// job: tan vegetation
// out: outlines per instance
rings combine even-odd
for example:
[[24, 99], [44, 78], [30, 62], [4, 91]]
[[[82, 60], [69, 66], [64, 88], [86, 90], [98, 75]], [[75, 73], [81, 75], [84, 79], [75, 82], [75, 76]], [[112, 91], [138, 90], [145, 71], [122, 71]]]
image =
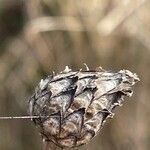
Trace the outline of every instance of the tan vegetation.
[[[27, 101], [38, 81], [54, 71], [58, 72], [63, 70], [67, 64], [73, 69], [84, 68], [83, 63], [86, 63], [91, 69], [101, 66], [107, 70], [116, 70], [127, 69], [137, 73], [142, 81], [136, 85], [132, 99], [121, 108], [117, 110], [114, 119], [107, 122], [101, 133], [88, 145], [82, 147], [81, 150], [97, 150], [101, 149], [106, 150], [148, 150], [150, 146], [150, 121], [149, 117], [150, 113], [150, 104], [149, 100], [150, 94], [150, 73], [149, 69], [150, 61], [150, 0], [71, 0], [19, 0], [0, 0], [0, 116], [9, 116], [26, 115]], [[37, 131], [30, 121], [24, 120], [4, 121], [0, 120], [0, 149], [5, 150], [27, 150], [25, 149], [40, 150], [42, 147], [42, 143]]]

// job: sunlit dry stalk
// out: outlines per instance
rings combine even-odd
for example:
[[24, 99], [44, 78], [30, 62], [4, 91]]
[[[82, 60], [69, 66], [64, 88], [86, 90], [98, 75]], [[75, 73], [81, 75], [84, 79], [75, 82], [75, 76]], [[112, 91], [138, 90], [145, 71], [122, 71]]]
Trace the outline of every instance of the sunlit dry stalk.
[[116, 28], [128, 18], [135, 12], [144, 4], [145, 0], [141, 0], [141, 1], [138, 0], [134, 1], [130, 0], [127, 4], [121, 5], [121, 4], [119, 5], [111, 11], [110, 11], [108, 15], [106, 16], [101, 20], [100, 21], [97, 26], [98, 32], [102, 35], [108, 35], [112, 33]]
[[65, 16], [61, 17], [57, 16], [59, 17], [52, 17], [48, 16], [50, 17], [40, 17], [36, 19], [32, 19], [31, 22], [29, 22], [25, 29], [25, 33], [30, 34], [30, 33], [35, 34], [41, 32], [51, 31], [55, 30], [70, 31], [85, 31], [84, 27], [83, 26], [80, 21], [79, 21], [77, 17]]
[[[95, 28], [93, 25], [91, 26], [87, 23], [86, 25], [86, 29], [85, 27], [78, 17], [68, 16], [64, 16], [60, 17], [60, 16], [54, 17], [48, 16], [50, 17], [39, 17], [35, 19], [32, 19], [27, 25], [24, 30], [25, 35], [28, 37], [30, 37], [31, 33], [33, 35], [42, 32], [52, 31], [56, 30], [63, 31], [91, 31], [98, 32], [102, 35], [107, 35], [111, 33], [125, 20], [130, 16], [144, 4], [144, 0], [140, 0], [142, 1], [132, 2], [131, 0], [128, 4], [124, 5], [120, 5], [112, 10], [111, 12], [96, 24], [95, 23]], [[86, 20], [86, 22], [87, 22], [92, 19], [94, 17], [83, 17], [82, 19]]]
[[[150, 50], [150, 32], [146, 26], [144, 26], [138, 17], [138, 16], [135, 15], [135, 16], [131, 18], [128, 22], [129, 23], [124, 24], [124, 26], [126, 30], [129, 34], [133, 36], [138, 40], [146, 47], [147, 47], [148, 50]], [[135, 25], [136, 22], [136, 27]]]
[[100, 70], [96, 70], [90, 71], [87, 66], [87, 71], [73, 71], [67, 67], [64, 71], [56, 75], [52, 75], [41, 81], [37, 87], [34, 94], [29, 101], [29, 109], [30, 115], [43, 116], [50, 116], [47, 118], [37, 118], [33, 119], [34, 123], [39, 129], [44, 141], [48, 142], [53, 143], [59, 147], [65, 148], [66, 147], [75, 147], [89, 143], [92, 138], [100, 131], [107, 117], [111, 117], [114, 115], [112, 111], [116, 106], [121, 106], [123, 101], [123, 96], [132, 96], [132, 90], [131, 88], [139, 79], [136, 74], [134, 74], [127, 70], [122, 70], [116, 73], [108, 72]]

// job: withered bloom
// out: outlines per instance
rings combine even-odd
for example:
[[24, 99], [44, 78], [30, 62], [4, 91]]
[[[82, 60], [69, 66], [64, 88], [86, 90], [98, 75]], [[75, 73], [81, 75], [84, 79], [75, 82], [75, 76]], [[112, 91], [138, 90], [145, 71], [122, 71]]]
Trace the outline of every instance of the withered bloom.
[[106, 119], [107, 118], [113, 115], [112, 111], [116, 106], [120, 106], [122, 104], [124, 96], [132, 96], [132, 87], [139, 79], [136, 74], [134, 74], [127, 70], [122, 70], [116, 73], [104, 71], [89, 71], [91, 70], [83, 71], [73, 71], [67, 67], [64, 71], [56, 75], [52, 75], [41, 81], [35, 90], [35, 94], [31, 98], [29, 101], [29, 108], [31, 116], [42, 116], [33, 120], [35, 124], [40, 130], [40, 132], [45, 140], [51, 141], [60, 147], [74, 147], [86, 144], [100, 131]]

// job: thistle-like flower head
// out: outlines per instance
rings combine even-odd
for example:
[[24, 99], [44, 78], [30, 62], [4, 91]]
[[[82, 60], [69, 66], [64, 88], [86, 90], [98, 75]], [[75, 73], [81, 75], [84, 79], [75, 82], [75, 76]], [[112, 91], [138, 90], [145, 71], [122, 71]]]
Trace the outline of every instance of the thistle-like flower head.
[[113, 117], [113, 109], [117, 106], [121, 106], [123, 101], [124, 96], [132, 96], [132, 87], [139, 79], [136, 74], [134, 74], [127, 70], [122, 70], [115, 73], [102, 70], [98, 71], [91, 71], [88, 69], [85, 71], [73, 71], [66, 66], [66, 69], [57, 75], [53, 75], [49, 76], [45, 79], [40, 81], [39, 85], [36, 87], [34, 95], [29, 101], [29, 107], [30, 115], [45, 116], [40, 118], [33, 119], [34, 123], [39, 129], [44, 139], [49, 140], [53, 142], [57, 145], [61, 147], [74, 147], [86, 144], [99, 132], [103, 125], [107, 117]]

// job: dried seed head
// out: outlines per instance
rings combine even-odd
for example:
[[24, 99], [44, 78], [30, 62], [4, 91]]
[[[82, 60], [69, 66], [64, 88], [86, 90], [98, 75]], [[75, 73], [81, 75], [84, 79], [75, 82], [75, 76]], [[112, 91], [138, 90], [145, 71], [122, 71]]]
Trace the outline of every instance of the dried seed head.
[[44, 139], [52, 141], [57, 145], [61, 147], [73, 147], [82, 145], [88, 143], [98, 132], [102, 127], [107, 117], [112, 117], [113, 115], [112, 111], [116, 106], [120, 106], [122, 103], [124, 95], [131, 96], [132, 94], [132, 87], [139, 79], [136, 74], [134, 74], [127, 70], [122, 70], [116, 73], [113, 73], [101, 70], [99, 71], [89, 71], [91, 70], [83, 71], [73, 71], [67, 67], [64, 71], [59, 74], [47, 77], [44, 81], [43, 78], [35, 90], [34, 96], [29, 100], [29, 107], [30, 115], [43, 116], [49, 116], [47, 117], [36, 118], [32, 120], [39, 129]]

